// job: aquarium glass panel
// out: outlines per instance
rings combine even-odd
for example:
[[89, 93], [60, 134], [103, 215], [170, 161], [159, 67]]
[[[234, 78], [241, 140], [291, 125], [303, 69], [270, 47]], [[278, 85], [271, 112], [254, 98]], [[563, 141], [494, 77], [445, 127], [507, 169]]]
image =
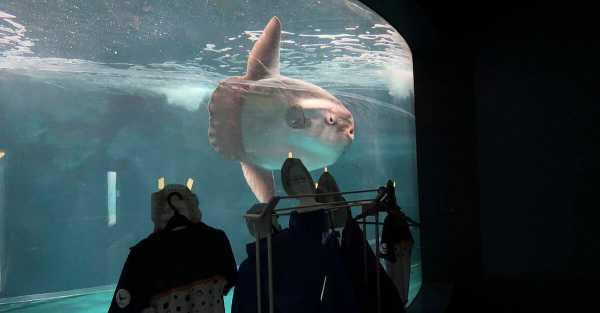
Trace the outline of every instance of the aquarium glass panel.
[[[410, 218], [419, 221], [412, 56], [400, 30], [357, 1], [339, 0], [191, 0], [171, 1], [149, 0], [46, 1], [38, 0], [0, 0], [0, 311], [31, 312], [106, 312], [129, 248], [152, 233], [150, 194], [157, 191], [157, 180], [164, 176], [166, 184], [185, 184], [191, 177], [204, 222], [226, 232], [238, 264], [246, 258], [246, 245], [253, 241], [242, 216], [252, 205], [272, 195], [284, 195], [279, 168], [290, 152], [304, 161], [316, 181], [326, 166], [343, 191], [378, 188], [395, 179], [398, 203]], [[418, 229], [411, 229], [414, 240], [409, 298], [413, 299], [421, 285], [420, 237]], [[250, 52], [274, 16], [281, 32], [253, 57]], [[375, 243], [374, 228], [368, 226], [369, 242]], [[282, 228], [287, 226], [287, 218], [279, 219]], [[273, 184], [272, 191], [258, 183]]]

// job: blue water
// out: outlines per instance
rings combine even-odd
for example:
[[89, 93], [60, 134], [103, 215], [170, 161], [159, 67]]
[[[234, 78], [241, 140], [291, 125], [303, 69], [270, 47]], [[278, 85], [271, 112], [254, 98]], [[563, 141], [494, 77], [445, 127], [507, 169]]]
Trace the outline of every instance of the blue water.
[[[265, 0], [179, 1], [171, 5], [157, 1], [55, 1], [11, 0], [0, 2], [0, 151], [6, 154], [0, 158], [0, 300], [53, 293], [114, 284], [130, 247], [151, 232], [150, 193], [156, 190], [156, 178], [164, 176], [168, 183], [184, 183], [188, 177], [193, 178], [205, 222], [227, 232], [238, 264], [245, 258], [245, 245], [251, 240], [241, 215], [256, 201], [244, 180], [238, 162], [223, 159], [207, 142], [208, 98], [220, 79], [243, 73], [248, 52], [269, 17], [277, 15], [283, 23], [281, 71], [286, 76], [305, 80], [325, 88], [345, 103], [356, 118], [355, 142], [329, 169], [344, 191], [378, 187], [395, 178], [399, 203], [412, 218], [418, 220], [414, 110], [412, 80], [412, 56], [401, 36], [382, 19], [360, 5], [349, 1], [283, 1]], [[111, 292], [105, 291], [63, 298], [0, 305], [0, 311], [31, 312], [102, 312], [110, 300]], [[412, 296], [420, 286], [420, 255], [418, 230], [414, 232]], [[114, 189], [107, 180], [108, 171], [117, 176]], [[284, 194], [277, 179], [277, 192]]]

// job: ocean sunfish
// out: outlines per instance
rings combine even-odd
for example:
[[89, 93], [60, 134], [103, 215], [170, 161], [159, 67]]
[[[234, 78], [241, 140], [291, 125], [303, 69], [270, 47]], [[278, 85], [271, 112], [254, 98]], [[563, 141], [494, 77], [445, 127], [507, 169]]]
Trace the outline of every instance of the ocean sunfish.
[[279, 49], [282, 25], [277, 17], [273, 17], [266, 26], [262, 34], [248, 56], [246, 75], [230, 77], [221, 81], [213, 93], [208, 107], [209, 113], [209, 123], [208, 136], [210, 144], [225, 158], [240, 161], [245, 179], [260, 203], [268, 202], [274, 194], [274, 181], [272, 171], [280, 169], [289, 152], [301, 160], [308, 169], [312, 170], [334, 164], [354, 138], [354, 121], [351, 112], [335, 97], [320, 87], [304, 81], [283, 76], [279, 73], [280, 57]]

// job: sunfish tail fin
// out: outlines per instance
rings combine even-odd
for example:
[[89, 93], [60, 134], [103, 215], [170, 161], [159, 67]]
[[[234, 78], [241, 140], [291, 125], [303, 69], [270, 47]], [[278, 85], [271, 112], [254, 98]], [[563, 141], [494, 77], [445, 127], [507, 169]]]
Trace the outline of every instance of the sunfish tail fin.
[[247, 62], [247, 71], [245, 78], [249, 80], [259, 80], [270, 76], [279, 75], [280, 57], [280, 47], [281, 29], [282, 31], [281, 23], [277, 17], [273, 17], [265, 27], [262, 34], [254, 45]]
[[238, 160], [242, 158], [244, 153], [241, 125], [241, 105], [245, 96], [247, 86], [240, 77], [230, 77], [220, 82], [217, 88], [213, 93], [208, 107], [209, 115], [209, 121], [208, 136], [209, 142], [217, 152], [221, 153], [225, 158]]
[[265, 203], [269, 202], [275, 193], [274, 188], [274, 180], [272, 172], [264, 169], [252, 164], [241, 161], [242, 170], [247, 183], [255, 195], [257, 199], [260, 203]]

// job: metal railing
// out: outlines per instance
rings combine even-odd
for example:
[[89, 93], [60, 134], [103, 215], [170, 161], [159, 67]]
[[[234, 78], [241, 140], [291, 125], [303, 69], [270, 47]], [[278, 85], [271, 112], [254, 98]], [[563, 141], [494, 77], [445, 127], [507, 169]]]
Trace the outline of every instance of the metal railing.
[[[392, 197], [395, 202], [395, 189], [389, 180], [387, 186], [374, 189], [367, 189], [354, 191], [296, 195], [280, 196], [275, 196], [267, 203], [258, 212], [245, 214], [246, 219], [254, 226], [255, 236], [257, 238], [255, 247], [256, 251], [255, 255], [256, 269], [257, 301], [257, 312], [262, 313], [262, 301], [261, 297], [262, 293], [260, 265], [260, 242], [262, 237], [266, 235], [268, 278], [268, 313], [274, 313], [273, 267], [272, 260], [272, 234], [273, 230], [272, 217], [277, 216], [288, 215], [295, 211], [302, 212], [311, 212], [319, 210], [328, 211], [360, 206], [363, 207], [363, 213], [354, 219], [362, 219], [364, 239], [363, 242], [365, 246], [368, 245], [366, 238], [366, 224], [375, 225], [376, 251], [376, 260], [379, 259], [379, 220], [379, 212], [384, 211], [391, 212], [382, 205], [383, 201]], [[282, 199], [287, 199], [314, 198], [324, 196], [340, 196], [352, 194], [356, 194], [373, 193], [374, 191], [378, 194], [374, 197], [358, 200], [327, 202], [308, 205], [304, 205], [282, 208], [276, 208]], [[380, 292], [380, 268], [378, 260], [376, 266], [377, 306], [377, 312], [381, 313]], [[364, 247], [364, 255], [365, 275], [367, 275], [366, 266], [367, 252], [367, 247]], [[410, 222], [414, 225], [419, 225], [404, 215], [399, 209], [397, 213], [401, 214]], [[374, 222], [367, 222], [366, 218], [372, 215], [376, 218]], [[365, 206], [369, 206], [369, 210], [364, 209]]]

